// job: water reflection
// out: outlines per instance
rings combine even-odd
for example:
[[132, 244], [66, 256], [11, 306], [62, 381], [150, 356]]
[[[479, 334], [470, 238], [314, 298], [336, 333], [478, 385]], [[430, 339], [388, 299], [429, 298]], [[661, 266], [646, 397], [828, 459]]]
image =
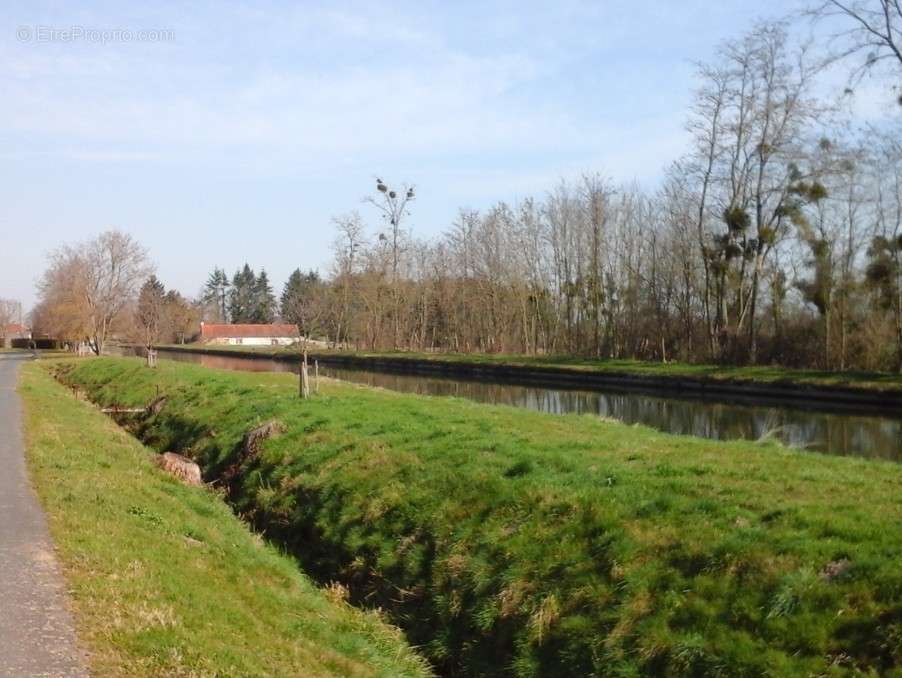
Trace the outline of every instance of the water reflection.
[[[757, 440], [766, 435], [771, 435], [792, 446], [834, 454], [885, 458], [902, 462], [902, 419], [896, 416], [844, 411], [828, 411], [819, 404], [816, 409], [801, 408], [798, 403], [775, 403], [757, 404], [749, 399], [742, 402], [684, 397], [668, 393], [652, 393], [629, 390], [580, 390], [451, 377], [354, 369], [321, 364], [320, 371], [324, 376], [397, 391], [429, 395], [462, 397], [480, 402], [511, 405], [553, 414], [576, 413], [610, 417], [630, 424], [639, 423], [668, 432], [722, 440], [735, 439]], [[185, 353], [160, 352], [160, 358], [200, 363], [209, 367], [247, 371], [297, 371], [294, 364], [277, 361]]]

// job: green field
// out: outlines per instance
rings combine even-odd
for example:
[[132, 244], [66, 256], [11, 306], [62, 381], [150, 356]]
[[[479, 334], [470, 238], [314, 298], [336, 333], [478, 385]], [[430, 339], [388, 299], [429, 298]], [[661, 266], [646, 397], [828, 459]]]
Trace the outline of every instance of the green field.
[[[843, 371], [829, 371], [810, 369], [792, 369], [775, 366], [741, 366], [696, 364], [673, 362], [668, 363], [610, 359], [600, 360], [560, 355], [532, 356], [509, 354], [390, 352], [338, 351], [311, 349], [309, 353], [317, 355], [340, 355], [367, 358], [388, 358], [402, 360], [421, 360], [444, 363], [548, 368], [586, 373], [639, 376], [643, 377], [750, 382], [759, 384], [789, 385], [793, 384], [886, 391], [902, 391], [902, 374], [885, 372]], [[174, 349], [193, 351], [213, 350], [262, 355], [278, 358], [298, 355], [298, 347], [211, 346], [195, 344], [169, 346]]]
[[361, 612], [342, 601], [341, 588], [319, 589], [300, 572], [296, 560], [281, 554], [252, 533], [211, 490], [184, 487], [151, 464], [152, 453], [87, 402], [78, 401], [39, 364], [24, 365], [20, 389], [25, 403], [29, 469], [48, 519], [73, 603], [78, 636], [89, 652], [92, 674], [106, 676], [423, 676], [429, 673], [395, 629], [373, 614]]
[[[441, 672], [450, 674], [581, 675], [826, 675], [860, 671], [874, 675], [899, 673], [902, 656], [902, 466], [886, 462], [812, 455], [769, 444], [729, 443], [674, 436], [588, 417], [549, 415], [452, 399], [415, 396], [326, 381], [322, 394], [303, 402], [296, 397], [296, 378], [288, 374], [223, 372], [165, 360], [154, 371], [131, 359], [99, 359], [70, 364], [65, 378], [101, 403], [140, 406], [160, 391], [169, 398], [160, 415], [135, 423], [134, 431], [152, 446], [195, 456], [209, 480], [228, 478], [229, 498], [238, 512], [297, 556], [303, 568], [320, 581], [341, 580], [356, 604], [382, 607]], [[258, 457], [242, 455], [241, 439], [248, 430], [275, 418], [287, 431], [266, 443]]]

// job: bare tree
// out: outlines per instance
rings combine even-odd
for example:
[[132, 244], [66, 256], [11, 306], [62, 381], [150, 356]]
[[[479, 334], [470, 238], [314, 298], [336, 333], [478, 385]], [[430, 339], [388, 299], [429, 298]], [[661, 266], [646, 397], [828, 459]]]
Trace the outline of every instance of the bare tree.
[[22, 310], [21, 303], [17, 301], [9, 299], [0, 299], [0, 348], [5, 347], [8, 337], [9, 326], [15, 324], [22, 322]]
[[182, 344], [190, 337], [197, 332], [197, 327], [202, 315], [202, 303], [191, 303], [183, 297], [178, 291], [171, 289], [167, 293], [164, 299], [163, 316], [162, 320], [164, 335], [170, 340]]
[[604, 275], [602, 253], [604, 245], [605, 232], [611, 211], [609, 204], [612, 190], [605, 179], [597, 175], [583, 175], [583, 204], [585, 212], [584, 218], [588, 227], [588, 241], [589, 259], [584, 280], [586, 299], [592, 323], [592, 336], [593, 352], [597, 358], [602, 356], [602, 337], [601, 332], [604, 295]]
[[47, 305], [59, 336], [72, 337], [87, 341], [92, 351], [99, 356], [118, 322], [122, 321], [124, 312], [135, 301], [139, 287], [153, 271], [145, 249], [130, 236], [119, 231], [108, 231], [92, 240], [76, 245], [62, 247], [51, 256], [49, 269], [45, 272], [39, 288], [42, 302]]
[[408, 204], [415, 199], [415, 191], [413, 186], [404, 184], [398, 192], [377, 177], [376, 188], [379, 195], [367, 197], [365, 201], [373, 205], [381, 212], [384, 219], [390, 227], [389, 233], [379, 233], [379, 239], [389, 245], [391, 253], [391, 276], [390, 280], [392, 301], [393, 342], [397, 345], [399, 340], [400, 320], [400, 296], [399, 276], [402, 253], [406, 250], [405, 234], [402, 228], [402, 222], [409, 213]]
[[390, 234], [380, 233], [380, 239], [389, 241], [392, 254], [392, 282], [396, 281], [399, 273], [400, 257], [404, 243], [401, 225], [405, 217], [409, 215], [408, 205], [415, 197], [414, 187], [406, 184], [398, 191], [390, 187], [379, 178], [376, 185], [379, 197], [370, 196], [364, 200], [373, 205], [382, 213], [383, 217], [390, 227]]
[[869, 250], [869, 263], [867, 269], [867, 280], [877, 293], [877, 307], [892, 314], [895, 344], [895, 368], [902, 373], [902, 147], [897, 134], [887, 133], [882, 137], [883, 147], [875, 162], [877, 185], [877, 228]]
[[141, 287], [137, 302], [135, 319], [140, 330], [142, 343], [149, 351], [155, 344], [159, 342], [163, 332], [165, 299], [166, 291], [164, 286], [153, 274]]
[[886, 62], [891, 62], [902, 71], [902, 3], [898, 0], [826, 0], [811, 7], [806, 13], [816, 21], [823, 22], [838, 20], [844, 26], [832, 35], [834, 52], [831, 57], [837, 60], [863, 55], [864, 60], [854, 67], [850, 79], [852, 84], [856, 83], [866, 74], [873, 71]]
[[339, 303], [333, 313], [333, 340], [336, 345], [343, 343], [349, 336], [348, 326], [350, 321], [353, 298], [356, 294], [357, 282], [356, 278], [358, 271], [361, 249], [365, 246], [364, 229], [360, 215], [354, 212], [350, 214], [334, 218], [333, 223], [338, 233], [333, 244], [334, 258], [333, 278], [339, 287]]
[[786, 204], [792, 183], [798, 179], [800, 161], [804, 156], [807, 136], [822, 110], [810, 94], [818, 64], [807, 64], [805, 50], [791, 45], [785, 27], [779, 23], [764, 23], [719, 51], [717, 67], [703, 67], [700, 72], [704, 82], [690, 126], [696, 141], [693, 154], [684, 165], [695, 168], [700, 178], [698, 201], [699, 244], [704, 258], [709, 341], [715, 358], [739, 358], [741, 346], [749, 360], [756, 361], [758, 348], [757, 311], [761, 277], [767, 260], [787, 235], [788, 224]]

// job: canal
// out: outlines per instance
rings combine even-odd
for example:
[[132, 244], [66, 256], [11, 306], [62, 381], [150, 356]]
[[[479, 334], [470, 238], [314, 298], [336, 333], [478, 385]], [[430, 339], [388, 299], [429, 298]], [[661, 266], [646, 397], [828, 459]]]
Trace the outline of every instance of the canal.
[[[529, 383], [517, 383], [515, 379], [493, 380], [393, 372], [383, 370], [352, 368], [320, 362], [320, 374], [326, 377], [397, 391], [424, 395], [460, 397], [484, 403], [509, 405], [554, 414], [573, 413], [606, 417], [630, 424], [643, 424], [666, 432], [721, 440], [774, 438], [790, 446], [824, 453], [879, 458], [902, 461], [902, 417], [897, 413], [839, 404], [833, 406], [822, 401], [809, 404], [795, 400], [719, 396], [715, 399], [677, 393], [670, 390], [611, 388], [597, 389], [575, 388]], [[171, 351], [159, 352], [159, 358], [202, 364], [209, 367], [246, 371], [298, 371], [295, 363], [266, 359]]]

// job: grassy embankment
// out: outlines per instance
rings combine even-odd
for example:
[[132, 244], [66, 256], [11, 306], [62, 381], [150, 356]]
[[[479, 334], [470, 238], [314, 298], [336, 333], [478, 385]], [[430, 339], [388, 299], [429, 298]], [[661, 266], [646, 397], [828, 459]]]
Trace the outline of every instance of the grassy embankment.
[[211, 675], [412, 676], [428, 674], [398, 632], [374, 616], [352, 608], [328, 591], [319, 590], [299, 571], [296, 562], [264, 544], [209, 490], [183, 486], [151, 465], [152, 453], [88, 403], [77, 401], [39, 365], [25, 365], [20, 389], [24, 398], [30, 471], [45, 509], [71, 594], [79, 636], [90, 653], [92, 673], [105, 676]]
[[[535, 356], [508, 354], [388, 352], [353, 351], [335, 351], [311, 349], [310, 354], [355, 356], [362, 358], [389, 358], [397, 360], [428, 361], [443, 363], [543, 368], [612, 375], [631, 375], [642, 377], [751, 382], [758, 384], [774, 384], [837, 387], [883, 391], [902, 391], [902, 374], [885, 372], [849, 371], [830, 371], [811, 369], [794, 369], [771, 366], [740, 366], [695, 364], [679, 362], [666, 363], [632, 360], [599, 360], [559, 355]], [[255, 354], [278, 358], [298, 356], [298, 347], [264, 347], [188, 344], [169, 346], [180, 350], [212, 350]]]
[[[902, 667], [902, 465], [808, 454], [772, 446], [699, 440], [578, 416], [554, 416], [451, 399], [414, 396], [326, 381], [321, 394], [305, 402], [296, 398], [296, 378], [287, 374], [223, 372], [164, 360], [152, 371], [133, 359], [99, 359], [80, 363], [66, 376], [100, 402], [135, 406], [151, 401], [158, 387], [169, 399], [159, 416], [144, 421], [135, 431], [156, 448], [178, 450], [199, 460], [208, 480], [234, 475], [230, 495], [236, 509], [297, 555], [305, 569], [323, 581], [338, 578], [349, 587], [354, 602], [384, 607], [431, 660], [444, 671], [474, 675], [504, 670], [519, 675], [661, 675], [821, 675], [856, 670], [888, 674]], [[240, 457], [244, 432], [273, 418], [288, 429], [266, 443], [259, 457]]]

